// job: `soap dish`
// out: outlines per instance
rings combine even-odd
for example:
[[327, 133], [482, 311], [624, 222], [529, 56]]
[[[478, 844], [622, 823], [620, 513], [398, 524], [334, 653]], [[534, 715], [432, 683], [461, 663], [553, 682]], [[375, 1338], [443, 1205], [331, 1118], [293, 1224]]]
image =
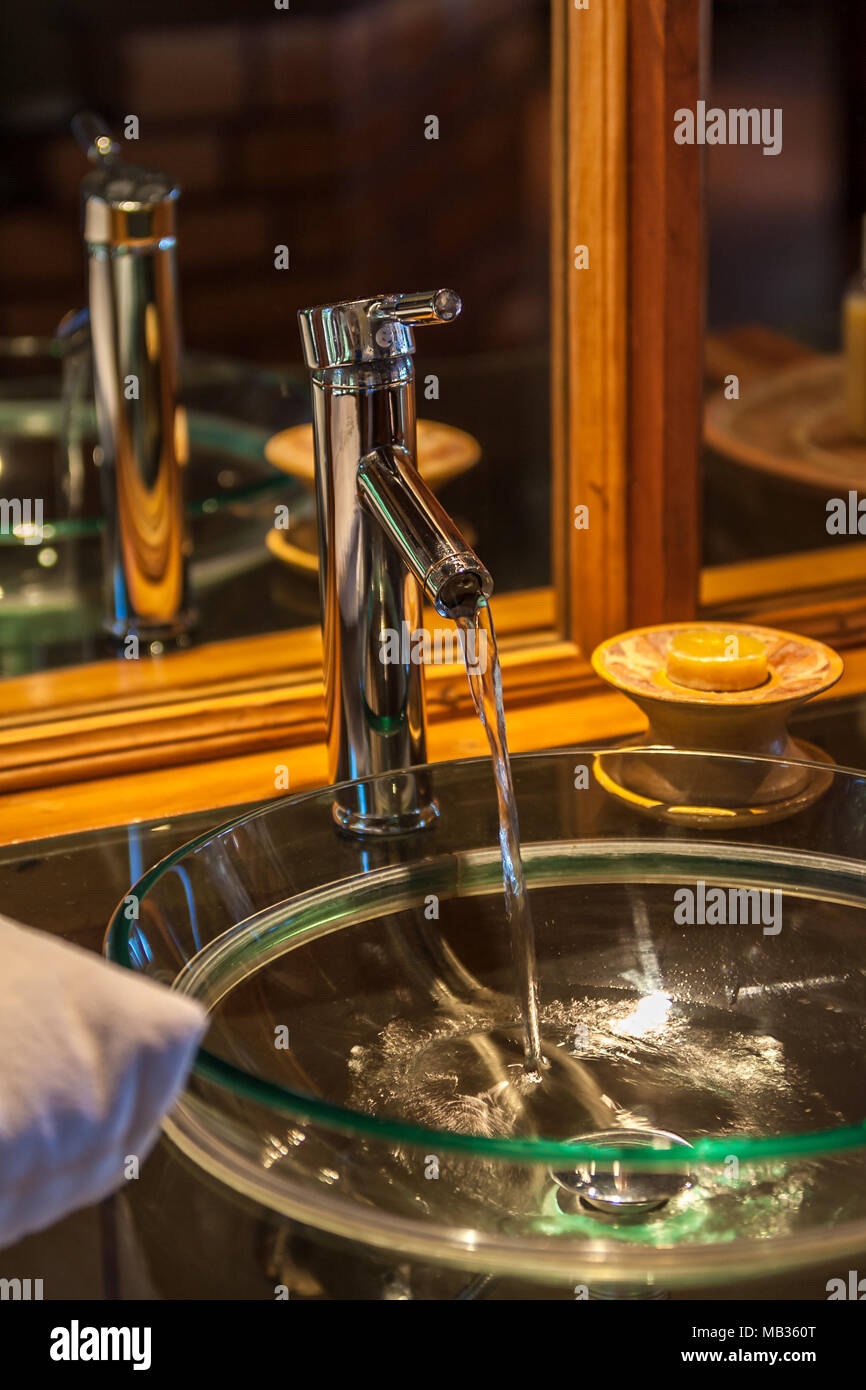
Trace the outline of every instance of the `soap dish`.
[[[817, 800], [831, 783], [833, 760], [819, 748], [790, 734], [786, 721], [796, 708], [833, 685], [843, 673], [842, 658], [823, 643], [796, 634], [749, 624], [699, 623], [692, 621], [638, 628], [610, 638], [593, 651], [592, 667], [608, 684], [628, 695], [649, 718], [647, 733], [596, 759], [596, 776], [609, 793], [653, 817], [696, 828], [719, 828], [783, 819]], [[756, 638], [767, 647], [767, 679], [753, 688], [732, 690], [694, 689], [674, 682], [666, 672], [667, 651], [674, 637], [697, 631], [722, 635], [727, 639]], [[729, 762], [715, 760], [709, 773], [705, 759], [678, 760], [675, 773], [660, 772], [644, 759], [629, 757], [629, 749], [656, 747], [733, 754]], [[784, 765], [742, 763], [743, 756], [784, 758]]]

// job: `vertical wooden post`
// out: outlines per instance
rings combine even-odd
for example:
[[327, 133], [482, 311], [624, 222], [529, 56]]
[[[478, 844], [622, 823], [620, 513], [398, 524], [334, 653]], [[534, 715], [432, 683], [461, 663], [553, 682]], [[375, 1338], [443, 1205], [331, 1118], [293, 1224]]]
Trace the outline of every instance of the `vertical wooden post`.
[[[554, 0], [554, 141], [552, 255], [553, 324], [554, 576], [561, 630], [586, 653], [603, 638], [624, 627], [689, 616], [696, 611], [700, 560], [700, 439], [703, 315], [703, 277], [700, 149], [674, 143], [674, 111], [698, 101], [704, 5], [693, 0], [605, 0], [577, 10], [571, 0]], [[588, 530], [573, 527], [574, 507], [589, 507]], [[575, 268], [575, 247], [587, 246], [588, 268]]]
[[[578, 11], [570, 0], [554, 0], [553, 83], [560, 124], [554, 131], [554, 186], [552, 256], [553, 318], [554, 577], [561, 629], [586, 653], [604, 636], [625, 624], [627, 611], [626, 445], [627, 368], [626, 361], [626, 24], [628, 0], [609, 0]], [[574, 524], [576, 506], [588, 508], [588, 527], [577, 529]], [[574, 266], [577, 247], [586, 247], [586, 268]]]
[[694, 109], [700, 93], [703, 5], [695, 0], [630, 0], [627, 77], [628, 106], [629, 268], [628, 355], [629, 366], [628, 433], [629, 622], [635, 625], [690, 617], [696, 611], [701, 553], [701, 398], [704, 304], [701, 148], [674, 143], [674, 112], [681, 107]]

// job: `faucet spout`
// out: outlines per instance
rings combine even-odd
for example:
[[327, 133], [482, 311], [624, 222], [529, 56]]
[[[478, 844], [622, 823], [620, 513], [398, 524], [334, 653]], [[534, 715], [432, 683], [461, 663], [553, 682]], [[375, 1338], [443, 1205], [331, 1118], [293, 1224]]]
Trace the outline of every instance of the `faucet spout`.
[[454, 620], [473, 616], [479, 597], [489, 597], [493, 591], [493, 578], [468, 545], [455, 524], [422, 479], [408, 450], [400, 447], [377, 447], [360, 460], [357, 479], [359, 493], [366, 507], [379, 523], [413, 575], [420, 581], [427, 597], [441, 616]]

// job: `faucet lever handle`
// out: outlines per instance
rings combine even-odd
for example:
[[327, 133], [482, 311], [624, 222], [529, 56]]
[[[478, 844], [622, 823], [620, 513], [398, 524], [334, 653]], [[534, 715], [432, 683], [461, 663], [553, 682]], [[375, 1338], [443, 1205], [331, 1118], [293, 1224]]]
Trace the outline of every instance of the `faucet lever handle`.
[[117, 141], [103, 117], [89, 111], [81, 111], [71, 121], [73, 134], [93, 167], [83, 180], [81, 187], [83, 208], [84, 235], [89, 247], [105, 245], [168, 250], [175, 235], [175, 206], [180, 190], [169, 174], [125, 160], [121, 141]]
[[459, 295], [452, 289], [442, 288], [435, 290], [383, 297], [370, 306], [369, 313], [371, 318], [401, 322], [413, 326], [420, 326], [451, 321], [459, 315], [462, 309], [462, 302]]
[[369, 365], [411, 355], [414, 351], [413, 327], [452, 321], [461, 313], [462, 303], [458, 294], [450, 289], [442, 289], [408, 294], [377, 294], [366, 298], [313, 307], [299, 311], [298, 317], [305, 362], [314, 371]]
[[90, 162], [97, 165], [120, 159], [121, 148], [103, 118], [94, 112], [82, 111], [73, 118], [71, 126], [74, 137]]

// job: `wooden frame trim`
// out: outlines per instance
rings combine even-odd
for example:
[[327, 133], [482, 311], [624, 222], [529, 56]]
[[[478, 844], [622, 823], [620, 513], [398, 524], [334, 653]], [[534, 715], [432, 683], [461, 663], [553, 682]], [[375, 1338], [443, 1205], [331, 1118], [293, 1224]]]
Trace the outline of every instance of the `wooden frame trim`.
[[674, 112], [682, 107], [694, 108], [701, 91], [703, 6], [694, 0], [631, 0], [628, 59], [630, 249], [629, 266], [629, 462], [628, 518], [630, 534], [629, 623], [636, 626], [691, 617], [696, 610], [701, 543], [699, 458], [702, 426], [701, 357], [704, 326], [704, 266], [700, 148], [674, 142]]
[[[839, 548], [800, 552], [724, 566], [705, 568], [701, 576], [701, 616], [713, 620], [749, 620], [785, 629], [793, 628], [844, 650], [866, 645], [866, 591], [862, 580], [866, 561], [866, 544], [855, 543]], [[821, 573], [817, 584], [811, 576]]]
[[[567, 321], [552, 346], [561, 365], [553, 400], [554, 454], [555, 578], [563, 635], [584, 653], [622, 627], [692, 616], [697, 610], [700, 552], [701, 351], [704, 321], [701, 149], [674, 143], [674, 111], [698, 101], [703, 63], [702, 5], [692, 0], [614, 0], [582, 10], [558, 0], [554, 26], [555, 79], [565, 93], [553, 163], [561, 196], [554, 206], [552, 253], [554, 301], [567, 305]], [[589, 529], [577, 530], [570, 523], [577, 504], [589, 506]], [[577, 270], [573, 254], [576, 246], [588, 247], [589, 268]]]
[[[106, 663], [58, 674], [59, 681], [76, 675], [86, 690], [80, 704], [58, 710], [52, 719], [35, 721], [24, 712], [11, 718], [0, 745], [0, 792], [106, 777], [143, 769], [212, 760], [272, 748], [302, 746], [324, 738], [320, 634], [312, 628], [292, 635], [308, 663], [304, 675], [286, 670], [285, 634], [218, 644], [185, 655], [193, 659], [171, 686], [155, 684], [145, 702], [124, 699], [124, 663]], [[553, 627], [554, 605], [552, 590], [540, 590], [502, 597], [496, 607], [509, 705], [515, 708], [564, 691], [584, 688], [594, 680], [590, 667], [579, 659], [572, 644], [559, 639]], [[426, 672], [428, 716], [431, 724], [470, 712], [471, 701], [461, 664], [429, 666]], [[115, 679], [113, 694], [94, 710], [91, 700], [101, 681]], [[254, 649], [256, 677], [237, 678], [238, 661], [249, 657]], [[538, 623], [532, 643], [525, 642], [528, 609]], [[449, 627], [430, 610], [426, 615], [427, 628]], [[201, 670], [209, 672], [206, 686], [201, 683]]]
[[[9, 845], [43, 837], [87, 831], [138, 821], [153, 821], [198, 811], [213, 811], [214, 825], [233, 807], [283, 794], [275, 788], [277, 772], [287, 775], [289, 792], [299, 792], [322, 785], [328, 779], [324, 741], [315, 741], [286, 749], [278, 748], [174, 768], [145, 769], [101, 780], [83, 780], [60, 786], [17, 791], [0, 796], [0, 845]], [[509, 710], [509, 740], [514, 752], [577, 742], [592, 743], [638, 733], [646, 724], [636, 706], [621, 693], [589, 684], [579, 692]], [[432, 722], [430, 732], [430, 757], [436, 760], [485, 754], [484, 736], [474, 715], [464, 714]], [[846, 670], [838, 686], [818, 698], [822, 702], [866, 692], [866, 646], [846, 655]]]
[[[288, 697], [304, 698], [303, 687], [321, 677], [321, 634], [318, 626], [213, 643], [165, 659], [145, 662], [106, 661], [29, 676], [8, 679], [0, 683], [0, 703], [5, 715], [3, 735], [24, 726], [50, 724], [59, 719], [96, 716], [110, 725], [125, 715], [130, 723], [137, 713], [179, 703], [278, 688]], [[503, 595], [497, 602], [497, 629], [511, 646], [532, 623], [536, 643], [548, 640], [553, 633], [554, 607], [552, 591], [544, 588]], [[424, 615], [428, 629], [446, 625], [429, 608]], [[40, 696], [40, 706], [34, 710], [32, 700], [36, 690]]]
[[[145, 768], [99, 779], [94, 778], [92, 766], [81, 780], [8, 792], [0, 797], [0, 846], [136, 822], [155, 821], [197, 811], [213, 811], [213, 824], [219, 824], [230, 808], [283, 795], [307, 790], [327, 783], [327, 763], [324, 739], [174, 767]], [[542, 703], [532, 701], [518, 708], [509, 703], [509, 742], [514, 752], [575, 741], [576, 719], [582, 739], [591, 742], [639, 729], [644, 721], [634, 705], [618, 692], [598, 689], [587, 673], [586, 687], [576, 695], [566, 692]], [[431, 719], [428, 740], [430, 758], [435, 761], [486, 754], [485, 736], [473, 711]]]
[[[554, 205], [551, 263], [554, 311], [553, 360], [557, 368], [552, 385], [553, 461], [554, 581], [562, 634], [586, 655], [606, 635], [624, 626], [627, 620], [626, 449], [626, 255], [628, 229], [626, 199], [626, 47], [628, 0], [613, 0], [578, 11], [569, 0], [554, 0], [554, 91], [561, 93], [554, 143], [554, 188], [560, 193]], [[588, 507], [588, 527], [579, 529], [573, 524], [576, 506]], [[577, 268], [577, 247], [586, 247], [589, 266]]]
[[[702, 610], [722, 610], [738, 604], [750, 606], [756, 602], [756, 595], [769, 601], [798, 596], [813, 598], [828, 590], [838, 594], [862, 585], [866, 570], [866, 543], [845, 544], [835, 551], [830, 548], [798, 552], [732, 564], [704, 568], [701, 577], [700, 599]], [[820, 560], [820, 578], [817, 585], [812, 578]], [[804, 575], [811, 576], [808, 583], [803, 582]]]

